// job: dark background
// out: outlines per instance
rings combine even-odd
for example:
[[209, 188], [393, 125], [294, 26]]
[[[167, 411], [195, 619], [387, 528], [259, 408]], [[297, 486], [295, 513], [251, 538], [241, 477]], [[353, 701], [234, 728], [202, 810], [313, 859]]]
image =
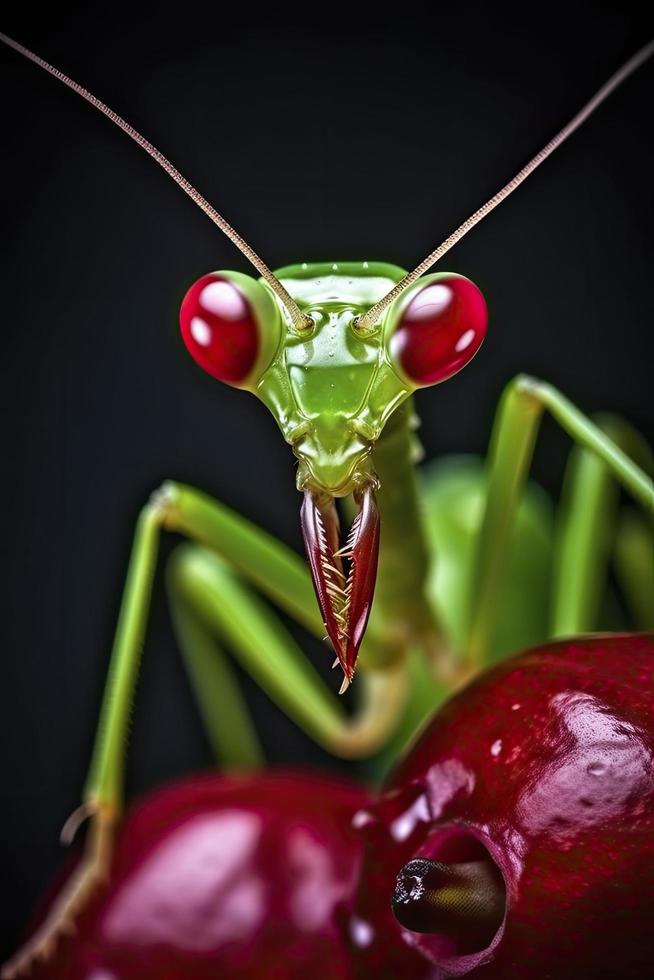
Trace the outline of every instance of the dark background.
[[[180, 299], [190, 282], [215, 267], [251, 271], [241, 256], [146, 156], [79, 98], [4, 47], [0, 52], [2, 388], [2, 613], [0, 735], [1, 939], [6, 953], [36, 896], [61, 860], [57, 832], [80, 798], [134, 522], [149, 493], [167, 476], [198, 484], [299, 549], [298, 506], [291, 456], [263, 405], [200, 374], [181, 346], [176, 319]], [[7, 15], [1, 27], [85, 84], [151, 138], [274, 266], [302, 260], [383, 259], [410, 267], [503, 184], [652, 32], [628, 7], [576, 4], [519, 12], [496, 4], [398, 8], [395, 21], [332, 3], [294, 20], [260, 20], [245, 4], [235, 13], [137, 8]], [[552, 380], [586, 410], [617, 409], [654, 436], [652, 393], [651, 115], [654, 63], [630, 80], [529, 182], [453, 251], [443, 265], [472, 277], [485, 290], [491, 313], [490, 335], [480, 356], [456, 379], [419, 397], [427, 454], [485, 450], [494, 406], [504, 383], [520, 369]], [[130, 794], [211, 762], [174, 645], [159, 575], [133, 727], [128, 769]], [[347, 768], [328, 759], [248, 685], [271, 761]], [[537, 464], [538, 478], [556, 492], [568, 441], [546, 422]]]

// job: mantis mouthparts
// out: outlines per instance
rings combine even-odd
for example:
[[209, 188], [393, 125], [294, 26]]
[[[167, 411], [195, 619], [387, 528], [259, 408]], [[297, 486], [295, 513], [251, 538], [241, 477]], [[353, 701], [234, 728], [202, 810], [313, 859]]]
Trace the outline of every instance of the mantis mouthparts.
[[368, 484], [354, 494], [359, 510], [351, 527], [344, 546], [340, 545], [340, 524], [334, 498], [305, 489], [301, 513], [302, 530], [314, 586], [324, 624], [337, 656], [334, 665], [340, 664], [345, 675], [339, 694], [346, 691], [353, 677], [359, 649], [365, 633], [373, 598], [378, 565], [380, 519], [372, 485]]

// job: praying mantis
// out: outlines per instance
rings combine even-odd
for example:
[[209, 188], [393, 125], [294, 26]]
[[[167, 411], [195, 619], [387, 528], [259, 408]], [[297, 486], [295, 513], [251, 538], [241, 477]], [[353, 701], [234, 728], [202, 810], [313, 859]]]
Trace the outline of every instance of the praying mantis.
[[[83, 806], [66, 828], [69, 837], [82, 817], [90, 817], [86, 858], [43, 927], [3, 975], [19, 975], [67, 929], [109, 867], [112, 838], [120, 816], [125, 733], [146, 625], [151, 581], [162, 531], [175, 531], [190, 538], [171, 558], [168, 580], [172, 613], [178, 639], [211, 743], [222, 765], [255, 765], [262, 753], [224, 651], [231, 653], [299, 726], [334, 754], [346, 757], [392, 756], [417, 724], [456, 686], [492, 659], [544, 636], [556, 636], [592, 630], [600, 584], [593, 573], [598, 561], [593, 531], [611, 506], [609, 483], [614, 478], [649, 513], [654, 499], [644, 451], [625, 423], [612, 423], [608, 432], [583, 415], [565, 396], [545, 382], [521, 376], [508, 386], [495, 423], [488, 472], [472, 462], [442, 466], [419, 477], [414, 391], [451, 376], [477, 351], [485, 331], [485, 311], [479, 291], [461, 276], [427, 271], [468, 230], [518, 185], [651, 50], [651, 45], [632, 59], [522, 173], [411, 273], [385, 263], [306, 263], [273, 272], [149, 143], [127, 130], [239, 246], [261, 274], [261, 281], [231, 271], [203, 277], [188, 293], [182, 310], [182, 334], [193, 357], [212, 374], [261, 398], [298, 459], [297, 482], [303, 496], [303, 528], [309, 564], [225, 507], [191, 487], [167, 482], [145, 505], [138, 522], [96, 746]], [[537, 494], [524, 487], [542, 413], [549, 412], [580, 447], [570, 473], [557, 555], [548, 555], [546, 520]], [[355, 675], [361, 702], [351, 719], [321, 685], [302, 652], [259, 593], [320, 639], [327, 633], [346, 687]], [[648, 520], [632, 514], [616, 539], [619, 566], [630, 601], [645, 625], [651, 594]], [[552, 579], [552, 614], [548, 624], [539, 583]], [[339, 535], [335, 500], [342, 500], [352, 531]], [[526, 597], [519, 621], [507, 614], [517, 596]], [[220, 349], [220, 327], [236, 330], [225, 349]], [[434, 349], [429, 332], [446, 335], [445, 349]], [[2, 39], [50, 71], [50, 67], [3, 35]], [[125, 129], [125, 124], [91, 96], [92, 103]]]

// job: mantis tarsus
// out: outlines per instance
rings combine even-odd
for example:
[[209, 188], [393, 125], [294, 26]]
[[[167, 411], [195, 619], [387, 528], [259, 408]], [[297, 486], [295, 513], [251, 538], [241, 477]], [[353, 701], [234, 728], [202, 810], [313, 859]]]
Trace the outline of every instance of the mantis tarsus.
[[[216, 276], [204, 285], [220, 287], [230, 302], [239, 297], [254, 333], [250, 361], [246, 345], [235, 374], [222, 378], [253, 390], [268, 405], [300, 461], [297, 480], [305, 491], [305, 535], [323, 610], [316, 605], [307, 565], [257, 528], [192, 488], [167, 483], [146, 505], [139, 520], [112, 661], [112, 671], [81, 816], [91, 816], [86, 860], [39, 933], [4, 973], [17, 975], [67, 927], [109, 864], [112, 832], [121, 810], [124, 735], [146, 623], [149, 588], [161, 530], [185, 533], [194, 543], [178, 550], [171, 561], [168, 581], [177, 634], [212, 744], [224, 765], [256, 765], [262, 754], [220, 642], [239, 658], [274, 700], [320, 743], [339, 755], [363, 757], [398, 744], [456, 683], [492, 658], [528, 641], [515, 623], [510, 641], [496, 639], [503, 625], [498, 595], [511, 546], [515, 563], [526, 549], [538, 553], [543, 521], [537, 499], [528, 493], [519, 507], [540, 416], [547, 409], [581, 447], [569, 476], [559, 548], [552, 564], [553, 598], [549, 636], [591, 630], [600, 582], [595, 528], [612, 508], [610, 478], [615, 477], [646, 510], [652, 508], [652, 482], [624, 450], [647, 460], [637, 438], [622, 421], [596, 426], [550, 385], [522, 376], [509, 385], [496, 420], [488, 474], [471, 465], [441, 468], [420, 481], [415, 470], [417, 447], [411, 393], [425, 381], [403, 369], [394, 340], [405, 324], [407, 310], [425, 289], [456, 290], [454, 277], [439, 273], [415, 282], [457, 238], [455, 233], [405, 280], [401, 269], [380, 263], [331, 263], [290, 267], [273, 274], [238, 237], [237, 242], [264, 276], [265, 284], [233, 272]], [[251, 586], [317, 636], [324, 636], [325, 623], [349, 682], [371, 599], [377, 519], [371, 496], [375, 490], [381, 519], [381, 544], [377, 596], [360, 656], [361, 705], [351, 720], [323, 688], [297, 646]], [[643, 618], [649, 614], [649, 531], [645, 520], [632, 514], [615, 535], [626, 592]], [[347, 508], [355, 491], [367, 517], [345, 550], [362, 569], [349, 594], [334, 542], [320, 544], [320, 535], [336, 535], [331, 498], [344, 497]], [[619, 82], [651, 52], [650, 45], [618, 73]], [[450, 572], [450, 584], [431, 570], [434, 554]], [[544, 550], [532, 557], [540, 575], [545, 574], [550, 558]], [[480, 515], [467, 529], [457, 525], [457, 512]], [[460, 228], [461, 234], [490, 209], [487, 205]], [[520, 512], [515, 540], [508, 540], [512, 518]], [[205, 209], [224, 230], [224, 221], [207, 205]], [[205, 203], [188, 184], [184, 187], [204, 209]], [[449, 509], [452, 527], [443, 527]]]

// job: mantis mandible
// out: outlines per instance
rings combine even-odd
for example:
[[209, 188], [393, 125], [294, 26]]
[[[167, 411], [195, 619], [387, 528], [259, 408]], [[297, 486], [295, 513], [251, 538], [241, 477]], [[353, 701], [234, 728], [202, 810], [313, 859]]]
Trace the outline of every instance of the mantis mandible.
[[[83, 818], [90, 818], [85, 859], [37, 933], [2, 974], [16, 977], [51, 949], [108, 872], [115, 828], [121, 813], [125, 737], [146, 626], [153, 571], [162, 530], [181, 532], [193, 542], [174, 553], [169, 570], [170, 605], [179, 642], [211, 743], [223, 765], [256, 765], [262, 753], [222, 646], [229, 650], [292, 719], [328, 750], [345, 758], [395, 752], [421, 719], [474, 670], [535, 638], [524, 630], [544, 618], [538, 595], [521, 624], [507, 625], [504, 583], [525, 550], [533, 552], [540, 573], [551, 572], [553, 600], [545, 635], [554, 636], [592, 630], [599, 585], [587, 586], [597, 559], [592, 530], [610, 505], [607, 483], [613, 478], [651, 514], [654, 496], [644, 451], [625, 423], [604, 427], [587, 418], [553, 386], [522, 375], [509, 384], [498, 411], [487, 472], [461, 465], [419, 477], [414, 391], [449, 378], [478, 351], [486, 330], [486, 308], [479, 290], [461, 275], [428, 271], [459, 239], [511, 193], [654, 49], [652, 43], [636, 54], [518, 174], [410, 273], [384, 262], [306, 263], [273, 271], [153, 146], [97, 99], [28, 50], [0, 34], [1, 39], [83, 96], [144, 148], [231, 239], [260, 273], [259, 281], [238, 272], [211, 272], [191, 287], [182, 305], [182, 335], [191, 355], [212, 376], [257, 395], [270, 410], [298, 461], [297, 486], [303, 495], [302, 520], [308, 563], [229, 509], [191, 487], [167, 482], [143, 508], [137, 525], [93, 759], [82, 806], [64, 829], [69, 839]], [[537, 500], [525, 486], [540, 419], [548, 411], [579, 446], [567, 488], [561, 545], [552, 563], [542, 548], [542, 517]], [[327, 634], [345, 690], [359, 669], [360, 704], [351, 718], [323, 686], [297, 645], [257, 592], [319, 638]], [[648, 522], [632, 517], [616, 541], [626, 594], [645, 624], [651, 597]], [[457, 514], [480, 514], [469, 535], [457, 527]], [[341, 499], [351, 528], [341, 536], [335, 501]], [[450, 570], [449, 582], [433, 576], [434, 558]]]

